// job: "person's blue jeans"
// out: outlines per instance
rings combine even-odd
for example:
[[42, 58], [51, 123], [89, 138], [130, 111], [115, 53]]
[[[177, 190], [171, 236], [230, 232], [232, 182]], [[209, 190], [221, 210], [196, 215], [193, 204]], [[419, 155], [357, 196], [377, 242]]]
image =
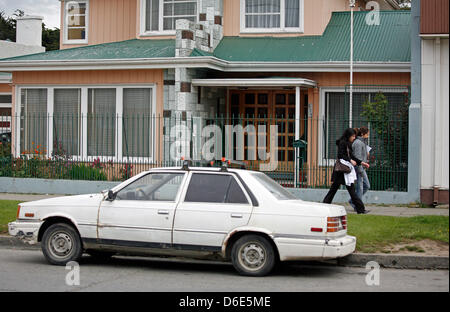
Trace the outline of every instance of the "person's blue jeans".
[[[361, 200], [362, 201], [365, 194], [370, 188], [370, 183], [365, 169], [361, 166], [356, 166], [355, 169], [357, 175], [357, 179], [355, 183], [355, 190], [356, 194]], [[349, 201], [353, 208], [355, 208], [353, 204], [351, 199]]]

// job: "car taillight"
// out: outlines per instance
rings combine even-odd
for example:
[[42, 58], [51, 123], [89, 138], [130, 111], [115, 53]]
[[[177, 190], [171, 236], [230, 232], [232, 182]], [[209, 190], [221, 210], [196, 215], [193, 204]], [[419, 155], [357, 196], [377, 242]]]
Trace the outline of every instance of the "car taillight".
[[341, 216], [340, 219], [341, 217], [341, 222], [343, 226], [343, 230], [344, 228], [346, 231], [347, 227], [347, 220], [346, 216]]
[[16, 218], [18, 219], [19, 218], [21, 206], [19, 205], [18, 204], [17, 214]]
[[327, 220], [327, 232], [336, 232], [347, 229], [347, 221], [346, 216], [341, 216], [337, 217], [328, 217]]

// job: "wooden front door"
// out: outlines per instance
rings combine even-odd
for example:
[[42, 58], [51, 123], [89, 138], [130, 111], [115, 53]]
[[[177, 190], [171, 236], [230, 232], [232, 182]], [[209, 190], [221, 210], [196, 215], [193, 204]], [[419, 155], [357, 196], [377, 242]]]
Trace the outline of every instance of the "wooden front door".
[[[278, 148], [278, 161], [286, 164], [294, 161], [294, 155], [293, 142], [295, 138], [295, 90], [232, 90], [230, 93], [230, 99], [228, 109], [228, 115], [231, 119], [234, 125], [241, 124], [245, 127], [250, 124], [256, 126], [258, 134], [261, 132], [259, 125], [266, 125], [266, 151], [268, 154], [270, 145], [269, 138], [271, 124], [277, 126]], [[245, 134], [245, 151], [244, 160], [248, 160], [248, 150], [254, 148], [248, 142], [247, 134]]]

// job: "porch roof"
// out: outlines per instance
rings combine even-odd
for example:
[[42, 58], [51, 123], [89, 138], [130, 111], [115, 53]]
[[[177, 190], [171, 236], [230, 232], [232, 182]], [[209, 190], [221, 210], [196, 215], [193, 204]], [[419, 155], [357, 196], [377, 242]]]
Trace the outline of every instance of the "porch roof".
[[288, 77], [269, 77], [265, 78], [233, 78], [211, 79], [192, 79], [192, 86], [223, 87], [298, 87], [296, 86], [309, 88], [318, 86], [316, 82], [308, 79]]

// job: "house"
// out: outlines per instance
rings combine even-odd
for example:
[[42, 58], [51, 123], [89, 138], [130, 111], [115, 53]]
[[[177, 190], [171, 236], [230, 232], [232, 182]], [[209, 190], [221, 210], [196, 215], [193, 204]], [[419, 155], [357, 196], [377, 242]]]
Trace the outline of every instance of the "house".
[[[17, 18], [16, 42], [0, 40], [0, 58], [4, 58], [24, 55], [29, 54], [33, 54], [45, 51], [45, 47], [42, 47], [42, 30], [41, 26], [43, 18], [38, 16], [24, 16]], [[0, 72], [0, 133], [11, 132], [10, 124], [12, 97], [12, 89], [11, 85], [12, 81], [12, 74], [9, 72]]]
[[[133, 161], [142, 164], [171, 161], [185, 155], [200, 160], [214, 148], [213, 156], [243, 159], [256, 168], [275, 172], [274, 176], [284, 184], [299, 187], [323, 187], [328, 184], [336, 150], [335, 141], [345, 127], [373, 126], [374, 165], [374, 190], [405, 192], [407, 188], [407, 135], [392, 136], [392, 132], [407, 129], [407, 117], [401, 116], [408, 105], [411, 80], [410, 11], [399, 10], [396, 1], [356, 1], [354, 16], [354, 70], [351, 104], [349, 100], [350, 10], [347, 0], [276, 0], [261, 2], [246, 0], [196, 0], [179, 2], [170, 0], [62, 0], [61, 5], [61, 50], [0, 60], [0, 71], [12, 71], [13, 135], [15, 157], [25, 153], [35, 144], [43, 145], [48, 158], [61, 148], [75, 159], [90, 161], [99, 158], [110, 162]], [[365, 117], [363, 104], [381, 101], [376, 94], [382, 94], [387, 102], [388, 125], [383, 129]], [[302, 148], [296, 149], [293, 142], [303, 142]], [[277, 165], [271, 169], [268, 163], [274, 159]]]

